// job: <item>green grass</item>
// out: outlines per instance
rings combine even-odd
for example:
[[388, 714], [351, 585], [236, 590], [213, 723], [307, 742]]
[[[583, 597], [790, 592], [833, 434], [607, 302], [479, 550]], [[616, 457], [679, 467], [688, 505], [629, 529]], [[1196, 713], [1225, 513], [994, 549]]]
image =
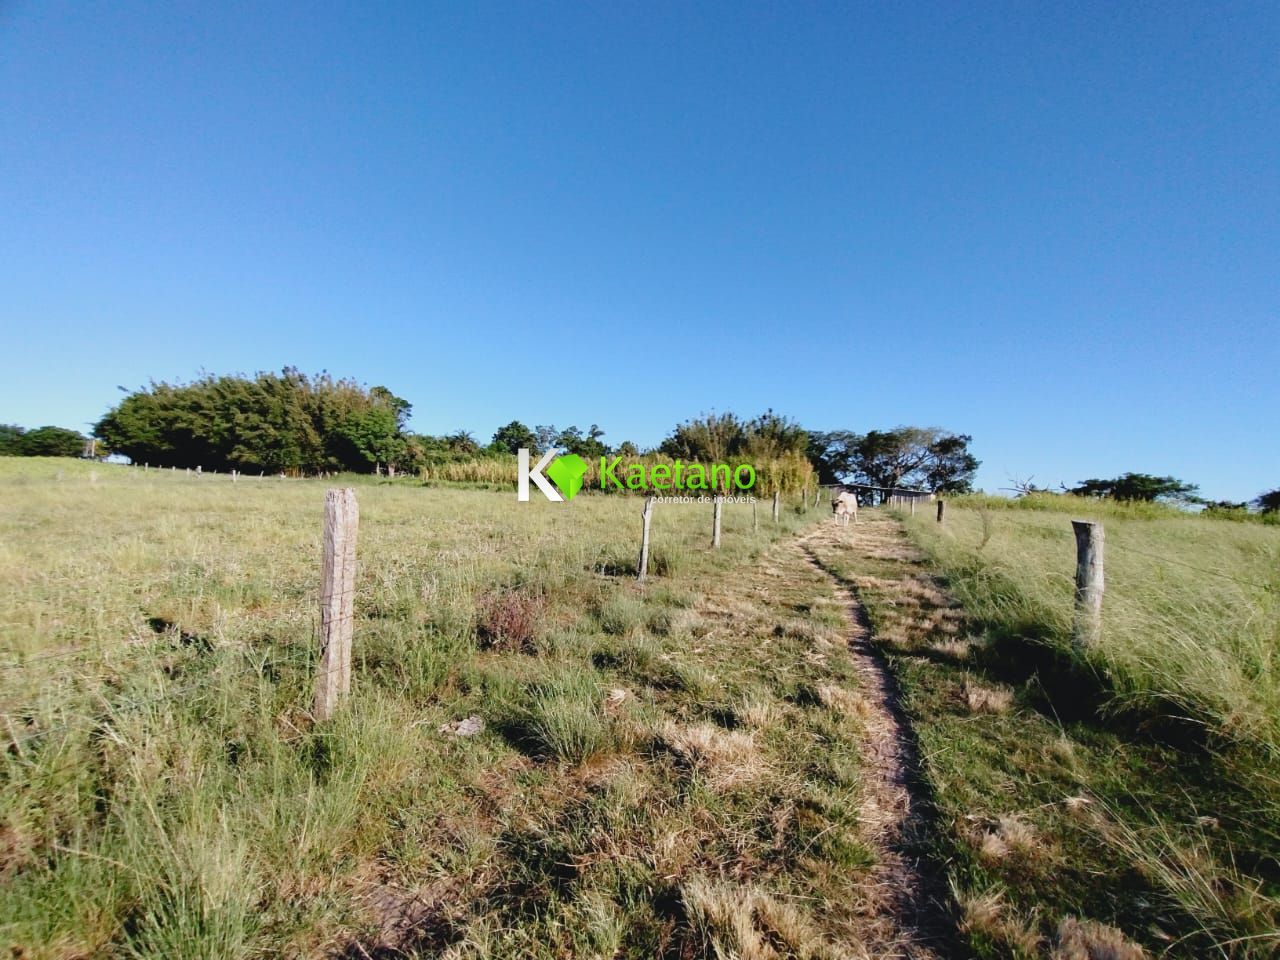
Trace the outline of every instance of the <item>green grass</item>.
[[[726, 506], [723, 550], [710, 550], [710, 507], [674, 505], [654, 513], [652, 579], [641, 588], [632, 578], [641, 502], [633, 497], [580, 495], [572, 504], [517, 503], [513, 494], [342, 478], [356, 486], [361, 512], [352, 695], [330, 723], [316, 724], [309, 715], [316, 655], [322, 503], [329, 482], [187, 475], [54, 460], [0, 460], [0, 573], [7, 587], [0, 618], [0, 946], [28, 958], [332, 956], [396, 951], [471, 957], [692, 955], [741, 936], [791, 955], [836, 956], [859, 923], [848, 893], [870, 860], [849, 820], [858, 781], [860, 727], [797, 694], [819, 682], [854, 682], [830, 608], [830, 584], [804, 568], [791, 536], [824, 514], [788, 511], [753, 534], [750, 506]], [[480, 634], [488, 597], [540, 598], [519, 643]], [[487, 722], [479, 736], [455, 737], [439, 728], [475, 714]], [[822, 662], [805, 658], [818, 641], [831, 647]], [[750, 914], [728, 910], [736, 890]]]
[[[855, 549], [829, 553], [822, 562], [856, 588], [899, 681], [924, 760], [924, 777], [936, 815], [923, 854], [948, 873], [962, 931], [978, 957], [1041, 956], [1068, 918], [1085, 918], [1118, 928], [1153, 954], [1181, 957], [1272, 957], [1280, 947], [1280, 788], [1277, 778], [1276, 579], [1280, 532], [1271, 527], [1194, 518], [1160, 507], [1126, 507], [1052, 497], [1049, 509], [950, 502], [942, 527], [929, 516], [896, 519], [868, 510]], [[1072, 516], [1103, 520], [1107, 539], [1104, 629], [1099, 648], [1081, 657], [1070, 646], [1074, 557]]]
[[1117, 505], [1071, 497], [1042, 499], [1043, 509], [980, 510], [953, 503], [943, 526], [921, 516], [910, 520], [909, 531], [947, 576], [951, 590], [972, 616], [1014, 635], [1033, 636], [1065, 653], [1070, 646], [1075, 550], [1070, 518], [1102, 521], [1106, 535], [1106, 587], [1102, 641], [1086, 659], [1106, 679], [1111, 708], [1136, 714], [1169, 713], [1203, 724], [1211, 735], [1254, 747], [1280, 764], [1280, 528], [1187, 516], [1157, 505]]

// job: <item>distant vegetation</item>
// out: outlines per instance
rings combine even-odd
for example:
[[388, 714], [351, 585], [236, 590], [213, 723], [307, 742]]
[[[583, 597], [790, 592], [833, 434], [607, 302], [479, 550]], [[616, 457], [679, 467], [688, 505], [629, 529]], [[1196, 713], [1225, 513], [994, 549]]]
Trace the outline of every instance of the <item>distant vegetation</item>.
[[87, 438], [76, 431], [55, 426], [45, 426], [29, 431], [17, 425], [0, 425], [0, 456], [37, 456], [78, 457], [84, 454]]
[[416, 434], [406, 428], [412, 405], [383, 386], [368, 387], [324, 374], [312, 378], [291, 367], [280, 372], [252, 376], [209, 376], [188, 384], [154, 383], [130, 394], [97, 423], [95, 433], [108, 451], [151, 465], [311, 474], [327, 471], [374, 472], [382, 464], [398, 471], [466, 482], [507, 482], [513, 474], [515, 452], [522, 447], [538, 453], [554, 447], [596, 462], [603, 456], [680, 458], [688, 462], [724, 462], [733, 457], [767, 470], [782, 489], [798, 489], [815, 477], [823, 483], [853, 483], [883, 487], [913, 484], [937, 492], [967, 492], [980, 463], [968, 449], [972, 437], [932, 428], [904, 427], [866, 433], [813, 431], [771, 409], [749, 420], [731, 412], [703, 414], [677, 424], [656, 449], [644, 450], [628, 440], [611, 446], [602, 427], [528, 425], [516, 419], [498, 429], [486, 445], [467, 429], [441, 437]]
[[1091, 479], [1083, 481], [1068, 492], [1077, 496], [1102, 497], [1123, 501], [1142, 501], [1149, 502], [1160, 500], [1198, 502], [1198, 487], [1169, 476], [1160, 477], [1141, 473], [1128, 472], [1114, 479]]
[[968, 449], [972, 436], [954, 434], [940, 429], [901, 426], [887, 431], [873, 430], [864, 435], [846, 431], [810, 434], [807, 453], [816, 465], [823, 483], [852, 482], [882, 488], [907, 487], [923, 488], [935, 493], [961, 493], [970, 491], [979, 462]]

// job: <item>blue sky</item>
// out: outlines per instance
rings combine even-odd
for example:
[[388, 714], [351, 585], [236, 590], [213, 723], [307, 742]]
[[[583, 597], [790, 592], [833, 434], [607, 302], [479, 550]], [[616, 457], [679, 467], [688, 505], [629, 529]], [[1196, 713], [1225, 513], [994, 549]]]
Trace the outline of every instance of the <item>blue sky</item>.
[[293, 365], [386, 385], [413, 402], [415, 430], [490, 433], [503, 422], [601, 424], [611, 442], [657, 443], [676, 421], [712, 408], [752, 415], [769, 406], [817, 429], [934, 425], [972, 434], [988, 490], [1019, 476], [1053, 483], [1137, 469], [1198, 481], [1207, 496], [1243, 499], [1280, 484], [1275, 421], [1280, 399], [1280, 8], [1275, 4], [512, 4], [8, 2], [0, 11], [0, 422], [86, 427], [121, 396], [116, 386]]

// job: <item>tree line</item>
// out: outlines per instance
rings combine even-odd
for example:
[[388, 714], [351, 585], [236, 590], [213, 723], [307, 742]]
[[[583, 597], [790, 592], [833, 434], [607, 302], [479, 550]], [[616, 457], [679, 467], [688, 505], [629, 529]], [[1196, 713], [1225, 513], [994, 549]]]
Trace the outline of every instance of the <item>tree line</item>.
[[74, 430], [55, 426], [44, 426], [28, 431], [21, 426], [0, 424], [0, 456], [37, 456], [78, 457], [84, 455], [89, 438]]
[[[413, 405], [384, 386], [369, 387], [324, 373], [312, 377], [288, 366], [278, 373], [204, 377], [189, 383], [156, 382], [129, 393], [100, 419], [93, 430], [101, 454], [114, 453], [151, 465], [311, 474], [326, 471], [374, 472], [381, 465], [412, 472], [484, 458], [510, 458], [521, 447], [540, 453], [553, 448], [575, 453], [592, 463], [603, 456], [663, 456], [693, 462], [761, 461], [801, 464], [824, 484], [862, 485], [867, 492], [905, 487], [939, 493], [969, 492], [980, 463], [970, 449], [972, 436], [930, 427], [902, 426], [865, 432], [813, 430], [771, 410], [747, 419], [731, 412], [703, 414], [677, 424], [658, 446], [644, 450], [631, 441], [610, 444], [601, 426], [527, 425], [516, 419], [500, 427], [485, 444], [465, 429], [441, 437], [416, 433], [406, 427]], [[1195, 486], [1174, 478], [1128, 472], [1113, 479], [1089, 479], [1061, 492], [1123, 500], [1172, 500], [1201, 504], [1220, 513], [1246, 510], [1251, 504], [1205, 501]], [[17, 426], [0, 426], [0, 455], [83, 456], [88, 438], [76, 431], [48, 425], [28, 432]], [[1280, 489], [1261, 494], [1251, 505], [1262, 512], [1280, 512]], [[1051, 492], [1027, 482], [1017, 492]]]
[[813, 431], [771, 410], [747, 419], [731, 412], [703, 414], [677, 424], [657, 447], [644, 450], [630, 440], [611, 445], [600, 426], [527, 425], [515, 419], [498, 429], [486, 444], [464, 429], [441, 437], [415, 433], [406, 428], [412, 405], [384, 386], [368, 387], [324, 373], [311, 377], [289, 366], [281, 371], [245, 376], [206, 376], [189, 383], [156, 382], [129, 393], [100, 419], [93, 429], [105, 452], [121, 454], [136, 463], [206, 469], [300, 473], [331, 471], [374, 472], [381, 464], [407, 472], [480, 458], [512, 456], [521, 446], [540, 453], [554, 447], [593, 461], [605, 455], [631, 457], [657, 455], [697, 462], [725, 462], [731, 459], [802, 463], [825, 483], [860, 483], [878, 487], [915, 486], [939, 492], [969, 491], [979, 462], [968, 450], [972, 437], [930, 428], [903, 427], [866, 433]]

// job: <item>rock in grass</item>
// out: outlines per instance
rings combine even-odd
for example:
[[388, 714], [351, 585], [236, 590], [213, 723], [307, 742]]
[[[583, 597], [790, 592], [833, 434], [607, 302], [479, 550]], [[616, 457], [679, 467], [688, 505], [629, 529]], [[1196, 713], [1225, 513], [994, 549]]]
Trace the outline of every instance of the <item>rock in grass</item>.
[[480, 716], [473, 715], [465, 719], [443, 724], [439, 729], [440, 733], [464, 737], [474, 736], [482, 732], [485, 728], [484, 720]]

